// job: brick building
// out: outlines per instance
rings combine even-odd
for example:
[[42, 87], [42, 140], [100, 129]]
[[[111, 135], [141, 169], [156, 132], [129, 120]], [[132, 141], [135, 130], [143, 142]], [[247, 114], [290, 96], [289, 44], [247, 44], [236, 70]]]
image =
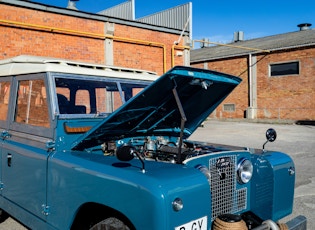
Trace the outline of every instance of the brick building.
[[[182, 30], [148, 24], [140, 21], [130, 20], [98, 14], [93, 14], [71, 9], [49, 6], [27, 1], [23, 1], [1, 0], [0, 5], [0, 59], [4, 59], [20, 55], [33, 55], [68, 59], [77, 61], [88, 62], [149, 70], [162, 74], [174, 65], [189, 65], [189, 47], [185, 42], [189, 42], [189, 31], [185, 30], [182, 37]], [[176, 46], [174, 41], [180, 41]]]
[[[259, 38], [250, 40], [243, 40], [236, 39], [235, 42], [222, 46], [217, 45], [198, 49], [191, 51], [191, 65], [197, 67], [220, 71], [241, 77], [243, 80], [241, 84], [217, 109], [211, 116], [218, 118], [234, 118], [267, 119], [302, 120], [315, 120], [315, 30], [310, 28], [311, 24], [300, 24], [300, 31]], [[243, 38], [243, 36], [234, 36], [237, 38]]]
[[[239, 76], [243, 79], [242, 83], [217, 109], [211, 116], [219, 118], [247, 118], [254, 119], [259, 118], [301, 120], [315, 120], [315, 69], [314, 65], [315, 53], [315, 31], [305, 26], [300, 31], [255, 39], [249, 40], [238, 39], [229, 46], [213, 46], [190, 51], [190, 34], [189, 29], [182, 31], [171, 26], [153, 25], [144, 20], [140, 21], [84, 12], [76, 10], [56, 7], [25, 1], [0, 0], [0, 59], [5, 59], [23, 54], [69, 59], [79, 61], [143, 69], [153, 71], [162, 74], [174, 65], [189, 65], [216, 70]], [[286, 72], [277, 74], [277, 70], [292, 68], [293, 72]]]

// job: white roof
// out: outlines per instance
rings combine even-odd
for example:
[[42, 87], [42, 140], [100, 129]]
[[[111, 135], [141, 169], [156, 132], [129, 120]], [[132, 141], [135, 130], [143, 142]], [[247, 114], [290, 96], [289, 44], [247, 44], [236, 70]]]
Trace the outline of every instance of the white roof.
[[153, 81], [157, 79], [158, 75], [154, 72], [136, 69], [102, 65], [98, 64], [79, 62], [64, 59], [60, 59], [48, 57], [31, 56], [27, 55], [21, 55], [8, 59], [0, 60], [0, 76], [13, 76], [23, 74], [37, 73], [50, 72], [67, 73], [83, 75], [101, 76], [108, 77], [131, 79]]

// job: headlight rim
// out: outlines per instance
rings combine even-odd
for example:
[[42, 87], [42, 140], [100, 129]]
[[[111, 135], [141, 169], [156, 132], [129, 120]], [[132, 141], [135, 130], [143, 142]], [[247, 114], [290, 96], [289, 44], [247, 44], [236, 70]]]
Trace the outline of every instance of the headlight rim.
[[[252, 178], [253, 174], [253, 165], [249, 158], [241, 158], [238, 164], [237, 169], [237, 174], [238, 182], [241, 184], [246, 184], [250, 182]], [[244, 171], [245, 166], [250, 168], [249, 169]], [[249, 176], [243, 173], [249, 173], [250, 176]], [[248, 165], [245, 164], [249, 163], [248, 164]], [[245, 175], [246, 177], [243, 176]]]

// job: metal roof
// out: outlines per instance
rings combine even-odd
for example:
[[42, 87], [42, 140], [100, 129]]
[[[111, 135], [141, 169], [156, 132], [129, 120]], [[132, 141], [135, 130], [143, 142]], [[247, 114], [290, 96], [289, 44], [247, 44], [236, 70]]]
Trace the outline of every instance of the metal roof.
[[150, 24], [164, 27], [169, 28], [173, 28], [190, 32], [190, 38], [192, 35], [192, 2], [188, 2], [188, 3], [177, 6], [160, 12], [158, 12], [135, 20], [142, 22]]
[[153, 81], [158, 78], [157, 73], [138, 69], [127, 68], [112, 66], [97, 64], [81, 62], [73, 61], [64, 59], [60, 59], [48, 57], [44, 57], [25, 55], [19, 56], [3, 60], [0, 60], [0, 76], [8, 76], [24, 74], [37, 73], [50, 72], [67, 73], [83, 75], [98, 76], [129, 79], [135, 79], [140, 80]]
[[130, 20], [135, 20], [135, 13], [134, 4], [134, 0], [132, 1], [127, 1], [112, 7], [101, 11], [102, 12], [98, 12], [98, 14], [102, 15], [115, 17]]
[[266, 51], [251, 50], [233, 47], [232, 46], [238, 46], [257, 49], [273, 51], [288, 49], [303, 47], [311, 46], [315, 46], [315, 32], [314, 28], [309, 30], [305, 30], [276, 35], [270, 36], [254, 39], [235, 42], [227, 44], [231, 46], [223, 46], [218, 45], [214, 46], [191, 50], [191, 63], [195, 63], [212, 60], [241, 56], [250, 54], [266, 53]]

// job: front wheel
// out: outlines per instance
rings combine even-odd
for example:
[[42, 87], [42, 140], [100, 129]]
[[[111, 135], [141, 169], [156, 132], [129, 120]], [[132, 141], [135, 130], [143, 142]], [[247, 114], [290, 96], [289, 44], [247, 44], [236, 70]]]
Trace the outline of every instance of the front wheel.
[[1, 209], [0, 210], [0, 223], [4, 222], [9, 216], [6, 212]]
[[110, 218], [105, 219], [96, 224], [88, 230], [129, 230], [131, 229], [120, 220], [114, 217], [110, 217]]

